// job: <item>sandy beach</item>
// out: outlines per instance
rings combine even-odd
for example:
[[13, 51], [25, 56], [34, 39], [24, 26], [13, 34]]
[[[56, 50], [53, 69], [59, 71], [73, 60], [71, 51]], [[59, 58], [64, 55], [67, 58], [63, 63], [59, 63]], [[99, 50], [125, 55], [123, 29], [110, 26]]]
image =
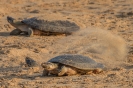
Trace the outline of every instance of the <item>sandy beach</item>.
[[[133, 88], [133, 28], [133, 0], [36, 0], [0, 0], [0, 88]], [[90, 57], [96, 61], [105, 65], [106, 69], [102, 72], [98, 74], [82, 75], [66, 76], [60, 77], [50, 76], [46, 77], [42, 77], [43, 68], [39, 67], [42, 69], [37, 69], [38, 67], [25, 67], [25, 59], [27, 56], [35, 60], [39, 64], [46, 62], [53, 57], [64, 54], [78, 54]], [[33, 17], [39, 17], [43, 19], [52, 21], [53, 20], [67, 20], [76, 23], [80, 28], [80, 30], [68, 36], [62, 35], [40, 36], [34, 35], [36, 36], [29, 37], [22, 35], [15, 36], [11, 36], [10, 33], [15, 28], [7, 22], [7, 16], [10, 16], [20, 20]]]

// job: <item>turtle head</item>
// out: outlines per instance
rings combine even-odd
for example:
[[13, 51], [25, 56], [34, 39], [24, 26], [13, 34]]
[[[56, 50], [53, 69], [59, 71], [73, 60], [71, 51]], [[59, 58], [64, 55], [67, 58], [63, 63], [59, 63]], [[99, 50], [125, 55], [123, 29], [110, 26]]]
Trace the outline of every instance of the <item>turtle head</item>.
[[10, 24], [16, 28], [17, 28], [21, 25], [22, 25], [21, 21], [17, 21], [17, 20], [9, 16], [7, 16], [7, 20]]
[[9, 16], [7, 16], [7, 21], [10, 23], [14, 23], [15, 19]]
[[27, 25], [21, 21], [19, 20], [17, 20], [9, 16], [7, 16], [7, 21], [14, 27], [21, 30], [22, 31], [27, 31], [28, 25]]
[[41, 64], [42, 67], [47, 70], [53, 70], [57, 68], [58, 68], [58, 64], [57, 63], [45, 62]]

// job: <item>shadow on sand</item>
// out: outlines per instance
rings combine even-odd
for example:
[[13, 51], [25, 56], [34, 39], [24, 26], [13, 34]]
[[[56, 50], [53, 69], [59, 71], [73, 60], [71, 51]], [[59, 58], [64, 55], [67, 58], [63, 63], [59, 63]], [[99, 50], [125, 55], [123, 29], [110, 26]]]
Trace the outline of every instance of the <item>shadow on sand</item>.
[[0, 32], [0, 36], [9, 36], [10, 34], [10, 32]]

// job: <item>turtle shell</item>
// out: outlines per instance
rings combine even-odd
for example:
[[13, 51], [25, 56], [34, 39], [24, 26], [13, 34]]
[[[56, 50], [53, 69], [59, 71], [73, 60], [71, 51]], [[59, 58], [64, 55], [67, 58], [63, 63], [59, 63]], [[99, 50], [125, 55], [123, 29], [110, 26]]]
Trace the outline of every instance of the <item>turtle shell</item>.
[[60, 20], [50, 21], [41, 19], [34, 17], [32, 18], [26, 19], [21, 21], [21, 22], [26, 24], [30, 26], [31, 28], [40, 30], [48, 32], [52, 32], [67, 33], [71, 33], [76, 31], [80, 29], [78, 25], [72, 22], [68, 21], [64, 21]]
[[87, 70], [92, 70], [98, 68], [104, 68], [104, 65], [100, 63], [98, 63], [92, 59], [88, 57], [80, 55], [73, 55], [69, 54], [71, 55], [67, 54], [69, 55], [61, 55], [53, 58], [48, 61], [48, 62], [59, 63], [73, 67], [80, 69]]

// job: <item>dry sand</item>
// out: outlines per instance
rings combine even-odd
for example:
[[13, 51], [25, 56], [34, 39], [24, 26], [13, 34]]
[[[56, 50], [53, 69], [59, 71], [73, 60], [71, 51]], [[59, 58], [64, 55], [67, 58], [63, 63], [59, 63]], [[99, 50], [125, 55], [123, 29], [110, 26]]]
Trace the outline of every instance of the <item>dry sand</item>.
[[[0, 62], [0, 88], [133, 88], [133, 29], [132, 31], [133, 25], [133, 0], [36, 0], [0, 0]], [[101, 73], [97, 74], [77, 76], [51, 77], [41, 77], [42, 71], [44, 69], [31, 68], [25, 67], [25, 57], [28, 56], [36, 60], [39, 64], [46, 61], [56, 56], [61, 54], [79, 54], [91, 57], [98, 62], [104, 63], [107, 69]], [[35, 36], [31, 37], [21, 36], [10, 36], [9, 33], [14, 29], [6, 20], [6, 16], [11, 16], [17, 19], [22, 19], [30, 17], [41, 17], [48, 20], [68, 20], [74, 22], [81, 27], [80, 31], [69, 36], [60, 35], [58, 36]]]

